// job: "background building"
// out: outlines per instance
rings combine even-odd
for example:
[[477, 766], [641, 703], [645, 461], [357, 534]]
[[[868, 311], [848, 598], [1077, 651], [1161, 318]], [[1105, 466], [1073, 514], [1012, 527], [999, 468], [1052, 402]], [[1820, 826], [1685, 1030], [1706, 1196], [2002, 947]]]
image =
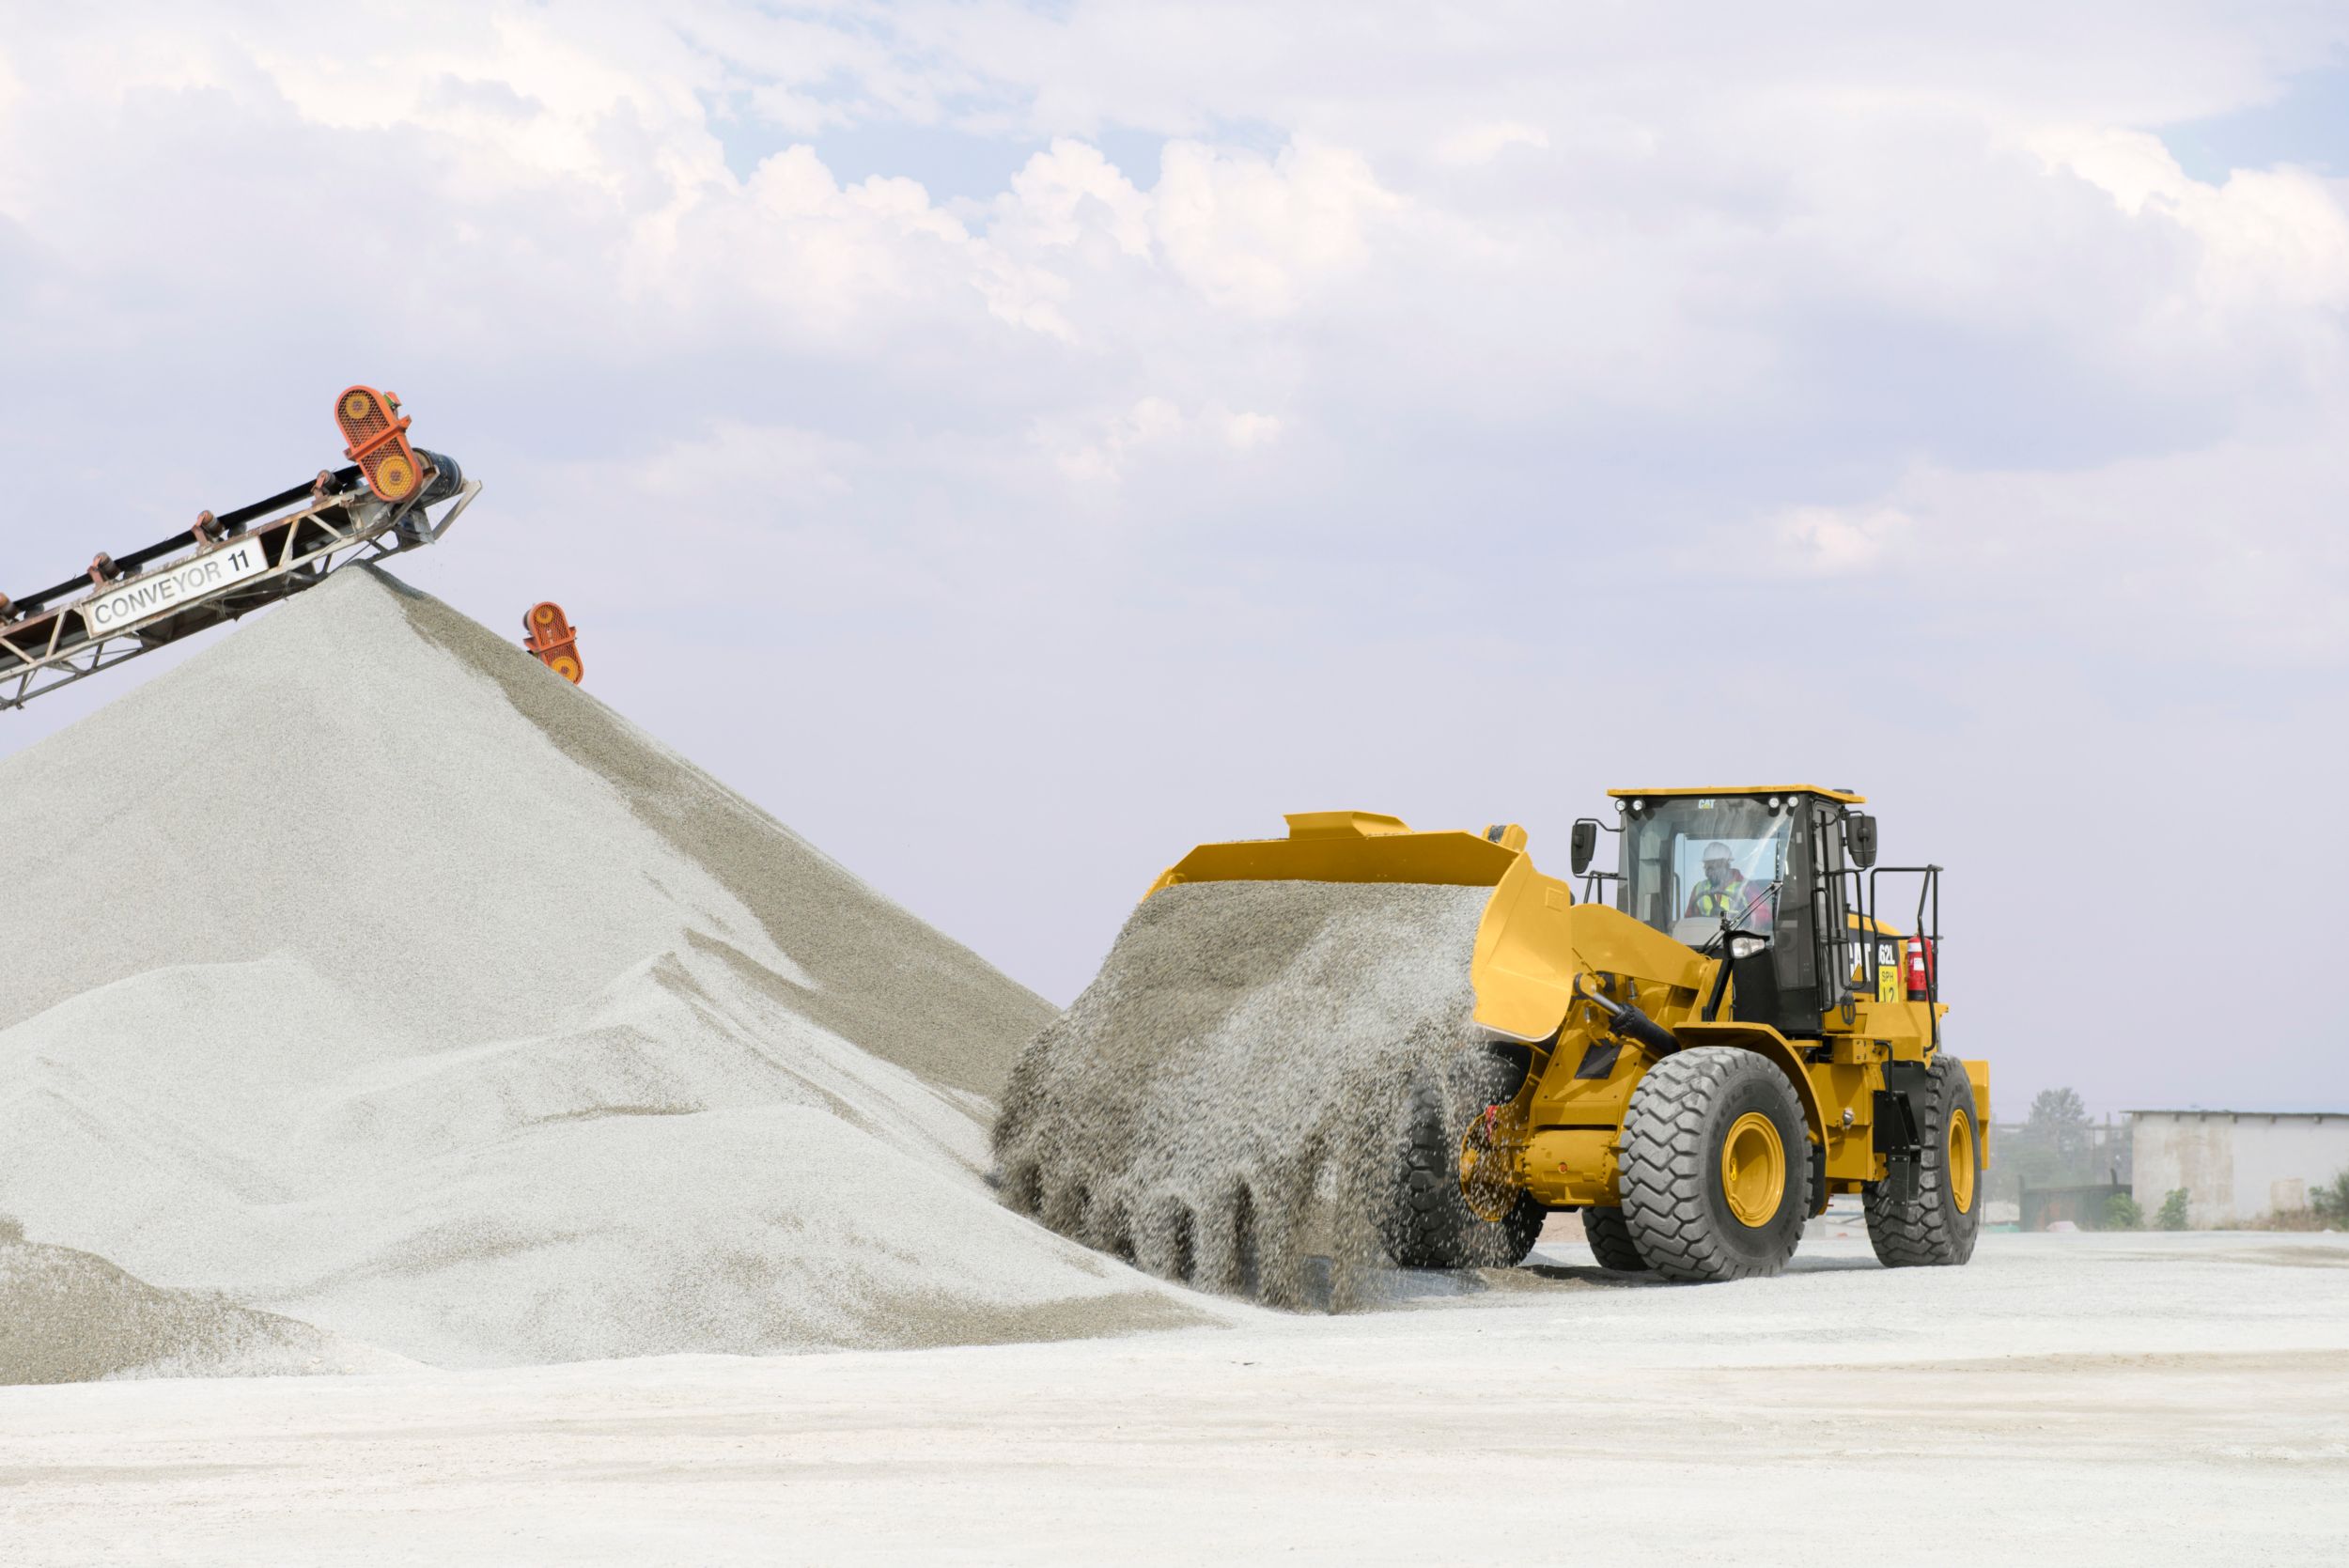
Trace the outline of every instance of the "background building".
[[2349, 1112], [2269, 1112], [2168, 1110], [2133, 1111], [2133, 1197], [2150, 1218], [2172, 1189], [2187, 1191], [2189, 1224], [2196, 1229], [2220, 1227], [2308, 1211], [2312, 1191], [2328, 1187], [2349, 1165]]

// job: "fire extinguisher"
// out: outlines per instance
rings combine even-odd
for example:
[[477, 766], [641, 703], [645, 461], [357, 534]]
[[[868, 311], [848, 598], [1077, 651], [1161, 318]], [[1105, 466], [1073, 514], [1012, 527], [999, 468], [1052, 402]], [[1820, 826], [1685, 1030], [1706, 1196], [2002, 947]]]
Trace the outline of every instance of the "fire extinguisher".
[[1910, 937], [1906, 940], [1906, 980], [1907, 993], [1910, 1001], [1925, 1001], [1932, 995], [1935, 959], [1934, 942], [1921, 937]]

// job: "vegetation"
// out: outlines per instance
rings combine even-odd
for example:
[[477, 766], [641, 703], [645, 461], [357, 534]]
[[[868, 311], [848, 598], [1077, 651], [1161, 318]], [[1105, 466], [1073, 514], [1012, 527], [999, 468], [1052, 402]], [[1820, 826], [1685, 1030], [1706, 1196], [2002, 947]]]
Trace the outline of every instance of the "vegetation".
[[2077, 1091], [2062, 1086], [2036, 1094], [2021, 1125], [2003, 1127], [1990, 1168], [1990, 1197], [2010, 1202], [2019, 1199], [2021, 1188], [2092, 1185], [2114, 1179], [2115, 1169], [2096, 1141], [2097, 1126], [2092, 1123]]
[[2349, 1230], [2349, 1169], [2338, 1172], [2330, 1183], [2314, 1188], [2310, 1194], [2310, 1206], [2314, 1217], [2322, 1220], [2327, 1229]]
[[2188, 1226], [2189, 1193], [2186, 1188], [2170, 1189], [2156, 1213], [2155, 1225], [2163, 1231], [2185, 1231]]
[[2140, 1206], [2127, 1193], [2115, 1193], [2108, 1200], [2100, 1228], [2110, 1231], [2140, 1231], [2144, 1225], [2144, 1217]]
[[2019, 1159], [2047, 1166], [2050, 1181], [2056, 1174], [2073, 1172], [2087, 1162], [2089, 1146], [2089, 1123], [2084, 1104], [2074, 1089], [2063, 1087], [2041, 1091], [2034, 1098], [2020, 1137]]

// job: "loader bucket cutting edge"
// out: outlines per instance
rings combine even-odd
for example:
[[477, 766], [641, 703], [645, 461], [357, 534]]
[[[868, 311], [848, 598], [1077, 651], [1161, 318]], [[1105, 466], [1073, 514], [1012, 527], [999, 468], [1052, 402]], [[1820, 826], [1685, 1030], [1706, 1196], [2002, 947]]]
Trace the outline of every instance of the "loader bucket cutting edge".
[[1498, 883], [1517, 856], [1470, 833], [1454, 831], [1344, 839], [1335, 837], [1233, 842], [1202, 846], [1173, 866], [1151, 891], [1178, 882], [1260, 880], [1410, 883], [1487, 887]]

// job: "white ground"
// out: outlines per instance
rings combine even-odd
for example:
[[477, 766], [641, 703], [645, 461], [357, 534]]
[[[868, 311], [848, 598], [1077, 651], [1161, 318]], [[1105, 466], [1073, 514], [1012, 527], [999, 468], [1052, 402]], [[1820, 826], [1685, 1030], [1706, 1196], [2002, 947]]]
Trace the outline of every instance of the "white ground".
[[1579, 1245], [1546, 1245], [1507, 1287], [1335, 1320], [1243, 1312], [1238, 1326], [1061, 1343], [741, 1359], [700, 1357], [349, 1378], [164, 1381], [0, 1389], [0, 1557], [8, 1562], [693, 1563], [1548, 1562], [2337, 1563], [2349, 1558], [2349, 1237], [2234, 1234], [1989, 1237], [1966, 1270], [1881, 1272], [1859, 1241], [1811, 1240], [1787, 1279], [1716, 1287], [1667, 1288], [1597, 1275]]

